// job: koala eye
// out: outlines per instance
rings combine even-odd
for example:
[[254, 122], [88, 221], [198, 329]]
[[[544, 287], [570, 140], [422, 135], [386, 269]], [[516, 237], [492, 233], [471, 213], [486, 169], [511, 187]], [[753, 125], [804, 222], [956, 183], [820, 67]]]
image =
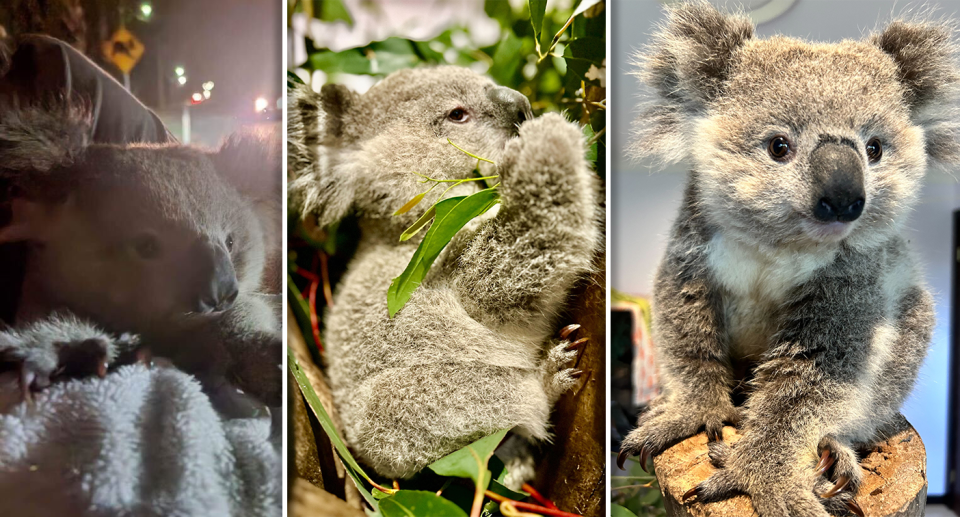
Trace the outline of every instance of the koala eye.
[[883, 153], [882, 144], [878, 138], [874, 137], [867, 143], [866, 148], [866, 152], [870, 163], [874, 164], [880, 161]]
[[767, 151], [774, 160], [782, 162], [786, 161], [791, 153], [791, 148], [790, 143], [786, 136], [782, 135], [778, 135], [769, 140]]
[[227, 246], [228, 251], [233, 251], [234, 243], [234, 239], [232, 234], [229, 234], [226, 239], [225, 242], [226, 248]]
[[462, 108], [457, 107], [448, 114], [448, 119], [453, 121], [462, 123], [467, 121], [470, 118], [466, 111]]
[[132, 243], [133, 249], [140, 258], [146, 260], [153, 260], [159, 258], [162, 254], [161, 245], [159, 240], [155, 234], [151, 233], [145, 233], [136, 237]]

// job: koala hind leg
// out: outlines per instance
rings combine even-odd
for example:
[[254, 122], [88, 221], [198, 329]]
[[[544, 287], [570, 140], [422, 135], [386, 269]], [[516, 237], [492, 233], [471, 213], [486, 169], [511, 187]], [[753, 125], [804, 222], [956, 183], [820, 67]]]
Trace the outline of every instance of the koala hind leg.
[[496, 366], [476, 361], [462, 362], [451, 361], [392, 368], [378, 373], [347, 393], [335, 393], [345, 426], [347, 440], [360, 459], [385, 476], [396, 478], [408, 477], [440, 458], [500, 429], [513, 429], [516, 434], [531, 440], [546, 440], [550, 405], [542, 383], [541, 372], [536, 369]]

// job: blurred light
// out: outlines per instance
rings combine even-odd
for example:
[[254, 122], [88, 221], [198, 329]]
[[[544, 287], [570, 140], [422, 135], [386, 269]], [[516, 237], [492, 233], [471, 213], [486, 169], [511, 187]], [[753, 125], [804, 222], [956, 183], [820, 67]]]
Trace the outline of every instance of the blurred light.
[[265, 98], [260, 97], [255, 100], [255, 112], [262, 112], [268, 107], [269, 103]]
[[207, 81], [202, 84], [202, 87], [204, 91], [211, 91], [214, 87], [215, 85], [213, 81]]
[[204, 90], [202, 93], [203, 98], [206, 99], [210, 99], [211, 95], [211, 91], [209, 90]]
[[198, 104], [204, 101], [203, 96], [201, 93], [194, 93], [191, 98], [192, 104]]
[[187, 82], [187, 78], [184, 76], [179, 76], [177, 79], [179, 85], [183, 86]]
[[179, 77], [180, 77], [184, 76], [185, 72], [184, 68], [181, 66], [177, 66], [175, 69], [175, 74]]
[[151, 17], [153, 10], [152, 6], [149, 2], [145, 2], [140, 5], [140, 11], [144, 19], [148, 19]]

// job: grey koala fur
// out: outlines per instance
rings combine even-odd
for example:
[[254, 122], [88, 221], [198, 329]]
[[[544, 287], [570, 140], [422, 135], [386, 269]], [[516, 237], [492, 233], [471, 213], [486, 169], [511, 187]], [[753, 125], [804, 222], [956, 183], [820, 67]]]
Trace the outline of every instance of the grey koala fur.
[[[134, 360], [139, 346], [197, 376], [212, 394], [233, 392], [231, 382], [275, 407], [282, 403], [281, 342], [276, 306], [263, 292], [277, 281], [265, 277], [265, 270], [279, 274], [278, 253], [280, 181], [279, 141], [266, 135], [238, 134], [229, 138], [217, 152], [179, 145], [107, 145], [88, 142], [90, 113], [84, 102], [62, 100], [27, 106], [5, 106], [0, 112], [0, 176], [8, 183], [11, 220], [0, 232], [0, 242], [26, 242], [29, 246], [15, 329], [0, 335], [2, 360], [19, 364], [27, 381], [23, 389], [42, 389], [51, 377], [72, 371], [105, 373], [98, 363]], [[21, 328], [45, 329], [46, 333], [25, 333]], [[86, 353], [55, 353], [73, 347]]]
[[[857, 510], [854, 498], [862, 476], [856, 450], [871, 447], [900, 419], [899, 409], [911, 390], [929, 344], [934, 323], [933, 302], [900, 230], [918, 194], [928, 162], [950, 165], [960, 161], [956, 100], [958, 72], [951, 26], [939, 22], [898, 20], [863, 40], [821, 45], [785, 37], [757, 38], [747, 17], [722, 14], [706, 3], [688, 3], [672, 9], [650, 46], [639, 54], [637, 76], [658, 94], [637, 119], [631, 156], [692, 163], [687, 188], [654, 287], [654, 339], [663, 391], [623, 442], [619, 462], [636, 453], [644, 460], [705, 427], [717, 472], [686, 495], [704, 503], [746, 492], [760, 516], [828, 516]], [[741, 426], [744, 438], [731, 448], [720, 440], [723, 423]], [[835, 461], [831, 470], [817, 471], [819, 457], [826, 451]], [[883, 151], [878, 158], [866, 148], [876, 137]], [[833, 487], [849, 479], [848, 489], [828, 498]], [[775, 140], [784, 138], [790, 148], [781, 158]], [[818, 220], [823, 201], [837, 210]], [[839, 191], [853, 196], [833, 207]]]
[[[327, 226], [351, 211], [358, 214], [362, 236], [326, 315], [324, 337], [326, 370], [348, 443], [359, 458], [383, 476], [406, 478], [439, 458], [497, 430], [507, 428], [530, 440], [548, 440], [550, 408], [559, 395], [577, 382], [568, 339], [551, 339], [565, 299], [575, 280], [591, 270], [592, 258], [601, 243], [597, 180], [584, 158], [585, 145], [580, 127], [553, 113], [532, 120], [529, 100], [469, 70], [456, 67], [408, 69], [390, 75], [361, 96], [339, 85], [325, 85], [319, 94], [299, 85], [289, 91], [288, 155], [290, 208]], [[443, 190], [438, 187], [410, 213], [395, 217], [391, 213], [426, 188], [413, 171], [437, 179], [470, 178], [478, 162], [450, 145], [448, 139], [462, 148], [498, 164], [480, 163], [482, 175], [500, 174], [501, 206], [467, 225], [449, 244], [403, 309], [389, 319], [386, 294], [392, 279], [404, 271], [422, 236], [401, 243], [398, 236], [436, 200]], [[448, 195], [470, 194], [480, 187], [468, 182]], [[467, 117], [458, 121], [451, 118], [458, 107]]]

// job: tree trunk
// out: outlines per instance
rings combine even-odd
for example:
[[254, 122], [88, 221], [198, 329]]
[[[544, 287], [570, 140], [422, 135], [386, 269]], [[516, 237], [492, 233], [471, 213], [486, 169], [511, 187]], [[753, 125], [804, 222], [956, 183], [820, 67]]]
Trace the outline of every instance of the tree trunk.
[[[926, 499], [926, 461], [924, 445], [914, 428], [903, 419], [903, 426], [889, 439], [884, 441], [860, 462], [865, 478], [855, 499], [867, 517], [918, 517], [923, 515]], [[673, 517], [746, 517], [756, 515], [748, 496], [742, 495], [720, 502], [705, 504], [695, 502], [685, 505], [681, 503], [682, 494], [710, 476], [716, 470], [709, 461], [706, 435], [701, 433], [675, 445], [653, 460], [668, 516]], [[728, 427], [723, 430], [724, 441], [734, 442], [740, 438], [735, 429]]]

